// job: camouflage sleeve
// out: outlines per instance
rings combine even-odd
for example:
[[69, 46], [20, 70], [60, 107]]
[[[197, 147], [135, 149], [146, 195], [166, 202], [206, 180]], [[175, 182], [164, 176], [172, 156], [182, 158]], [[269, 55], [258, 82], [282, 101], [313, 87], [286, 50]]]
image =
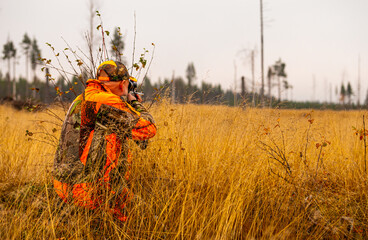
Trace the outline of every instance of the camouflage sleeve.
[[129, 103], [135, 110], [136, 111], [140, 113], [140, 116], [139, 120], [133, 128], [132, 131], [132, 139], [136, 141], [136, 142], [142, 149], [146, 148], [148, 143], [148, 139], [153, 137], [156, 133], [156, 129], [155, 122], [152, 116], [140, 102], [136, 100], [130, 102]]
[[98, 126], [101, 128], [109, 131], [118, 133], [120, 135], [126, 135], [130, 138], [132, 128], [136, 125], [139, 120], [139, 118], [128, 112], [123, 110], [118, 109], [114, 107], [108, 105], [102, 104], [97, 115], [96, 124]]
[[134, 100], [128, 103], [135, 109], [135, 110], [141, 114], [141, 116], [140, 117], [154, 124], [155, 124], [155, 122], [152, 116], [146, 109], [143, 105], [143, 104], [136, 100]]

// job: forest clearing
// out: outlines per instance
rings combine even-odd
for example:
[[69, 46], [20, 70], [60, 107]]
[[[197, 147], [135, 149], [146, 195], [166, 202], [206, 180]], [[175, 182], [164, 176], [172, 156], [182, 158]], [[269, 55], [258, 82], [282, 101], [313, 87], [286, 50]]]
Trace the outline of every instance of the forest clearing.
[[336, 239], [347, 238], [364, 239], [368, 237], [367, 215], [368, 209], [368, 186], [366, 168], [364, 115], [368, 115], [366, 111], [326, 111], [241, 108], [209, 105], [173, 104], [163, 101], [150, 109], [158, 127], [157, 134], [150, 142], [149, 147], [143, 151], [132, 141], [130, 143], [133, 155], [131, 178], [135, 199], [128, 208], [128, 221], [124, 223], [117, 222], [108, 213], [86, 210], [62, 203], [54, 191], [52, 183], [52, 166], [61, 126], [65, 113], [62, 108], [56, 107], [33, 113], [24, 110], [18, 111], [6, 106], [0, 106], [0, 226], [0, 239], [309, 239]]

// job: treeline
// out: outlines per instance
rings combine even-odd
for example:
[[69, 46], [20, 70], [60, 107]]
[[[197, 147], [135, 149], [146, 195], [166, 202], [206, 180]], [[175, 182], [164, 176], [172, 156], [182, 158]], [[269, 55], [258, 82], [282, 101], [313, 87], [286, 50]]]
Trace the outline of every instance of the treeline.
[[[168, 98], [173, 103], [216, 104], [245, 107], [250, 106], [254, 107], [287, 108], [344, 109], [353, 109], [360, 108], [368, 105], [368, 90], [365, 102], [362, 105], [358, 102], [353, 104], [352, 97], [354, 95], [350, 82], [346, 87], [342, 84], [339, 92], [336, 87], [335, 95], [339, 97], [339, 104], [332, 103], [330, 90], [330, 103], [311, 102], [307, 101], [303, 102], [297, 102], [282, 100], [282, 93], [286, 94], [286, 100], [293, 87], [287, 80], [286, 65], [280, 58], [272, 65], [268, 67], [267, 75], [267, 85], [257, 90], [255, 86], [254, 73], [254, 68], [252, 71], [252, 79], [246, 79], [243, 75], [240, 79], [241, 91], [227, 90], [222, 89], [220, 84], [214, 85], [210, 83], [203, 82], [197, 83], [196, 71], [193, 63], [189, 63], [186, 69], [185, 78], [178, 76], [165, 79], [153, 82], [150, 78], [146, 77], [143, 81], [143, 86], [144, 98], [148, 101], [159, 101], [164, 98]], [[52, 78], [42, 60], [40, 48], [38, 46], [36, 39], [31, 40], [25, 32], [20, 44], [22, 53], [26, 60], [26, 70], [25, 77], [16, 78], [16, 66], [19, 53], [13, 42], [9, 40], [3, 46], [2, 57], [7, 63], [7, 73], [3, 74], [0, 70], [0, 99], [45, 103], [48, 104], [57, 101], [71, 101], [78, 95], [83, 92], [85, 85], [85, 81], [91, 73], [82, 72], [79, 78], [75, 77], [68, 79], [62, 77], [56, 78]], [[122, 62], [127, 63], [121, 58], [125, 45], [119, 28], [115, 28], [112, 37], [110, 45], [110, 51], [112, 56]], [[39, 78], [36, 73], [36, 69], [40, 67], [44, 68], [44, 78]], [[140, 60], [145, 66], [146, 60], [141, 56]], [[29, 69], [32, 69], [32, 77], [29, 76]], [[272, 94], [275, 87], [277, 90], [277, 94]]]
[[[142, 90], [146, 101], [160, 101], [165, 98], [174, 103], [182, 104], [186, 103], [220, 105], [237, 106], [245, 108], [249, 106], [262, 107], [260, 95], [258, 92], [250, 92], [243, 88], [239, 94], [229, 90], [222, 89], [220, 84], [214, 85], [209, 83], [203, 82], [198, 86], [193, 83], [193, 79], [187, 79], [185, 80], [181, 77], [176, 77], [172, 79], [166, 79], [153, 83], [147, 76], [143, 82]], [[15, 86], [17, 95], [15, 99], [19, 101], [29, 101], [48, 104], [59, 101], [70, 102], [78, 95], [84, 91], [84, 84], [76, 76], [69, 82], [61, 77], [57, 80], [48, 80], [47, 76], [42, 80], [36, 77], [32, 83], [27, 82], [24, 78], [20, 78], [13, 82], [9, 83], [6, 76], [0, 70], [0, 99], [13, 99], [9, 92], [12, 92], [12, 87]], [[276, 97], [269, 98], [265, 96], [265, 107], [285, 109], [331, 109], [335, 110], [352, 109], [360, 109], [367, 106], [367, 100], [360, 106], [350, 101], [342, 101], [339, 103], [327, 103], [304, 101], [306, 102], [284, 101], [279, 101]]]
[[[66, 101], [70, 101], [74, 99], [77, 95], [83, 92], [84, 88], [83, 84], [75, 77], [68, 83], [64, 78], [60, 78], [56, 81], [48, 80], [46, 76], [44, 80], [42, 80], [36, 77], [34, 79], [30, 84], [25, 78], [21, 77], [18, 79], [11, 82], [8, 81], [9, 78], [0, 71], [0, 98], [4, 100], [31, 101], [35, 103], [42, 103], [49, 104], [59, 100]], [[12, 92], [16, 92], [16, 95], [11, 94]], [[16, 91], [13, 90], [15, 87]]]
[[[235, 100], [237, 105], [244, 105], [252, 100], [249, 95], [236, 94], [236, 98], [234, 98], [234, 93], [230, 90], [224, 91], [219, 84], [215, 85], [208, 83], [202, 82], [200, 87], [194, 84], [188, 84], [183, 78], [179, 77], [170, 80], [166, 79], [162, 82], [151, 83], [150, 78], [146, 77], [141, 90], [144, 92], [144, 98], [147, 100], [159, 101], [164, 98], [169, 98], [172, 102], [177, 103], [213, 104], [219, 104], [233, 106]], [[39, 102], [48, 104], [60, 100], [70, 102], [78, 95], [83, 92], [85, 83], [81, 82], [76, 76], [69, 82], [61, 77], [56, 80], [49, 80], [47, 76], [42, 80], [36, 77], [31, 83], [21, 77], [10, 82], [8, 77], [0, 71], [0, 99], [9, 99], [25, 101], [30, 100], [34, 102]], [[259, 95], [255, 93], [255, 103], [259, 105]], [[12, 94], [14, 86], [16, 90], [15, 98]]]

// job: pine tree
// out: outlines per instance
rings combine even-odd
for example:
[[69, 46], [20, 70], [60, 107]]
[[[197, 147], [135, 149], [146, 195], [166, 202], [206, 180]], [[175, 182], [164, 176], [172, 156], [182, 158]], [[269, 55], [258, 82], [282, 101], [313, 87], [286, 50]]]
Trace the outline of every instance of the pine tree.
[[16, 99], [17, 92], [16, 89], [16, 56], [17, 58], [16, 53], [17, 52], [15, 48], [13, 47], [12, 51], [13, 65], [13, 80], [12, 95], [13, 99]]
[[243, 75], [241, 78], [241, 95], [243, 99], [243, 102], [246, 96], [246, 89], [245, 78]]
[[271, 95], [272, 87], [272, 79], [274, 75], [273, 67], [269, 67], [268, 70], [267, 74], [268, 86], [268, 91], [269, 105], [270, 109], [272, 106], [272, 93]]
[[283, 79], [287, 77], [287, 73], [286, 75], [285, 70], [286, 64], [281, 61], [281, 59], [279, 59], [275, 64], [275, 73], [277, 77], [278, 81], [278, 100], [281, 101], [281, 78]]
[[345, 101], [346, 93], [345, 87], [342, 82], [340, 90], [340, 102], [343, 104], [345, 104]]
[[8, 42], [4, 45], [3, 50], [3, 59], [8, 61], [8, 67], [7, 84], [7, 96], [10, 96], [11, 94], [10, 76], [10, 62], [11, 58], [14, 58], [16, 54], [16, 50], [14, 47], [14, 46], [13, 42], [8, 40]]
[[26, 59], [26, 89], [25, 96], [27, 99], [28, 95], [28, 88], [29, 74], [29, 68], [30, 52], [32, 44], [32, 42], [27, 33], [25, 33], [23, 39], [21, 43], [22, 48], [23, 48]]
[[125, 46], [124, 42], [122, 38], [122, 33], [121, 35], [120, 28], [118, 27], [116, 27], [114, 31], [113, 38], [111, 42], [112, 46], [111, 47], [111, 52], [115, 59], [121, 62], [122, 62], [121, 57], [123, 51]]
[[[36, 88], [37, 83], [36, 72], [35, 72], [37, 64], [39, 64], [40, 63], [41, 53], [37, 43], [36, 39], [33, 39], [32, 44], [31, 52], [30, 57], [31, 63], [31, 67], [33, 71], [33, 80], [34, 88]], [[33, 91], [33, 98], [37, 97], [36, 96], [36, 91]]]
[[190, 89], [196, 76], [196, 73], [195, 68], [193, 63], [189, 63], [187, 67], [186, 74], [186, 76], [188, 80], [188, 86]]
[[350, 82], [348, 82], [346, 93], [346, 94], [348, 97], [348, 104], [351, 105], [351, 97], [353, 94], [353, 92]]

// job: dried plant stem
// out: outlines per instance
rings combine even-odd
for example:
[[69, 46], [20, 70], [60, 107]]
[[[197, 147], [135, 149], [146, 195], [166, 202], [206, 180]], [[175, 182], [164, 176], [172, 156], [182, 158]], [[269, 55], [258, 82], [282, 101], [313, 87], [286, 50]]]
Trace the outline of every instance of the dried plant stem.
[[310, 124], [307, 131], [306, 142], [305, 146], [304, 159], [304, 164], [307, 165], [307, 149], [309, 141], [309, 133], [311, 126], [311, 124]]
[[155, 47], [155, 46], [152, 42], [153, 47], [152, 54], [150, 61], [145, 74], [143, 78], [142, 83], [139, 85], [138, 90], [139, 91], [140, 91], [143, 85], [149, 70], [154, 57]]
[[365, 173], [367, 173], [366, 160], [366, 136], [365, 121], [365, 117], [363, 114], [363, 131], [364, 135], [363, 133], [364, 145], [364, 167]]
[[136, 37], [136, 12], [134, 12], [134, 34], [133, 47], [132, 60], [131, 75], [132, 75], [134, 67], [133, 68], [134, 62], [135, 53]]
[[103, 51], [105, 55], [104, 61], [105, 60], [107, 60], [109, 58], [105, 42], [104, 32], [103, 27], [101, 22], [101, 28], [102, 34], [103, 44], [102, 48], [103, 46]]
[[[316, 170], [315, 177], [316, 179], [317, 175], [319, 163], [320, 160], [323, 147], [324, 146], [321, 146], [320, 151], [318, 156]], [[322, 160], [321, 161], [322, 163]]]
[[50, 206], [50, 202], [47, 186], [46, 182], [45, 184], [45, 189], [47, 201], [48, 210], [50, 218], [51, 226], [53, 233], [54, 238], [56, 239], [56, 236], [54, 224], [52, 212]]

